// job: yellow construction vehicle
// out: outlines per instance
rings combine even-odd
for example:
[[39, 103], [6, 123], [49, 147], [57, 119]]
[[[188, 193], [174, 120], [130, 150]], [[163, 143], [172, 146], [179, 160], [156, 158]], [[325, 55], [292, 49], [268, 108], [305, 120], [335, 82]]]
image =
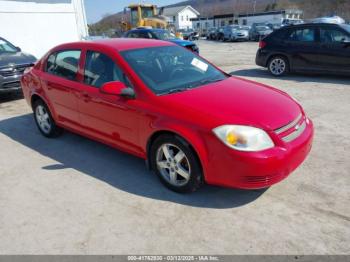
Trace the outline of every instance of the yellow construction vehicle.
[[130, 12], [130, 22], [124, 22], [124, 25], [128, 31], [132, 28], [142, 27], [146, 27], [159, 28], [166, 29], [168, 28], [168, 24], [165, 17], [157, 14], [157, 8], [155, 5], [149, 4], [135, 4], [128, 6], [128, 8]]

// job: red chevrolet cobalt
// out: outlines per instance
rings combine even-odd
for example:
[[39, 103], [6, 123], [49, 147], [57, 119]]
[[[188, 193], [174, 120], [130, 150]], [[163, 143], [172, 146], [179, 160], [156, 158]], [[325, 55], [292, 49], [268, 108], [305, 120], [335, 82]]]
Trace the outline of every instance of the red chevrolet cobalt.
[[299, 104], [287, 94], [277, 89], [228, 75], [194, 53], [172, 43], [153, 40], [129, 39], [119, 39], [94, 42], [80, 42], [61, 45], [48, 52], [31, 70], [26, 72], [22, 79], [23, 92], [34, 113], [34, 119], [41, 133], [47, 137], [56, 137], [66, 129], [99, 141], [147, 160], [148, 165], [152, 168], [167, 187], [178, 192], [192, 192], [205, 182], [209, 184], [246, 189], [255, 189], [268, 187], [284, 179], [303, 162], [311, 149], [313, 134], [313, 125]]

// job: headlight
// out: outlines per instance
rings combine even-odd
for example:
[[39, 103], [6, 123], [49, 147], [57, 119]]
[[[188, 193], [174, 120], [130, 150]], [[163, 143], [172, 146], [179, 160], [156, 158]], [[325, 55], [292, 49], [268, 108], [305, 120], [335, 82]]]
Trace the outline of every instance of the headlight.
[[268, 149], [274, 147], [274, 143], [266, 132], [261, 129], [247, 126], [231, 125], [223, 125], [212, 130], [218, 138], [226, 145], [231, 148], [241, 151], [260, 151]]

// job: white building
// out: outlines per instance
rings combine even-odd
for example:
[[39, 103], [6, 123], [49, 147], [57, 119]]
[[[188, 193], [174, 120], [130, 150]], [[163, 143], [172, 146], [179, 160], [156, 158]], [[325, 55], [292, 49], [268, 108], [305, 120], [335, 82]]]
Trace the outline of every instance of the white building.
[[238, 18], [239, 24], [244, 25], [251, 25], [254, 23], [263, 23], [280, 24], [286, 19], [302, 19], [303, 13], [303, 11], [296, 9], [289, 9], [287, 10], [275, 11], [259, 13], [251, 14], [240, 14]]
[[83, 0], [0, 0], [0, 36], [18, 46], [24, 51], [32, 54], [39, 58], [50, 49], [56, 45], [62, 43], [81, 40], [88, 35], [88, 31]]
[[288, 10], [284, 10], [267, 12], [259, 13], [236, 14], [232, 13], [220, 15], [215, 15], [214, 17], [206, 18], [200, 18], [192, 19], [193, 27], [194, 29], [199, 31], [204, 32], [212, 27], [217, 28], [233, 24], [243, 25], [247, 25], [251, 26], [254, 23], [262, 23], [281, 24], [284, 19], [302, 19], [303, 14], [302, 10], [290, 9]]
[[194, 30], [200, 33], [200, 35], [206, 35], [209, 29], [214, 28], [215, 28], [214, 21], [215, 20], [211, 17], [212, 18], [207, 17], [209, 18], [198, 18], [192, 19], [193, 29]]
[[174, 25], [177, 30], [182, 29], [192, 29], [192, 23], [191, 19], [193, 19], [197, 18], [200, 14], [197, 10], [190, 6], [179, 6], [175, 7], [170, 7], [168, 8], [166, 7], [162, 9], [163, 13], [162, 14], [168, 18], [168, 22]]

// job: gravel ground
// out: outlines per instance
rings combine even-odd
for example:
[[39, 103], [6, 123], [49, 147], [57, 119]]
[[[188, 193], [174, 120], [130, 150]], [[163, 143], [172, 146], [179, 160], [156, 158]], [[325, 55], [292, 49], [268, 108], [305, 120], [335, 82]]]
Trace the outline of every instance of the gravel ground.
[[292, 75], [279, 79], [271, 77], [268, 72], [254, 65], [257, 43], [218, 43], [201, 40], [199, 44], [202, 55], [229, 73], [277, 87], [298, 99], [314, 122], [316, 130], [313, 150], [305, 163], [287, 179], [265, 191], [245, 191], [206, 186], [194, 194], [180, 195], [170, 192], [162, 186], [154, 175], [147, 171], [142, 160], [68, 132], [58, 139], [50, 140], [43, 138], [35, 127], [29, 107], [19, 96], [0, 96], [0, 254], [209, 254], [350, 254], [350, 152], [350, 103], [350, 78], [315, 75]]

